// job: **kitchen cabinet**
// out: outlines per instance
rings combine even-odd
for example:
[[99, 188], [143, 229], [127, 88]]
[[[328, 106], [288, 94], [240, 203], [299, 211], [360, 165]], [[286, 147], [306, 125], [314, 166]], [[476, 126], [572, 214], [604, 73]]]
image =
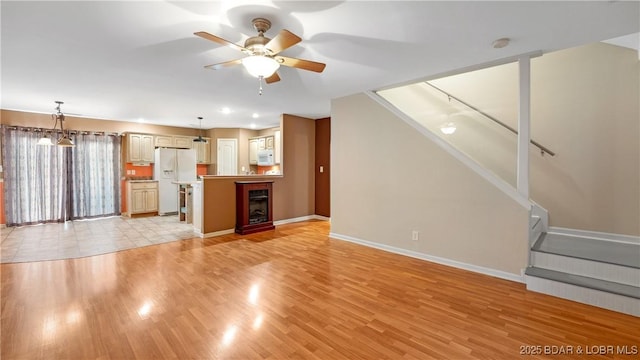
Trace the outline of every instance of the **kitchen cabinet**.
[[129, 218], [133, 215], [140, 214], [153, 213], [157, 214], [158, 210], [158, 185], [157, 181], [138, 182], [136, 181], [127, 181], [127, 209]]
[[258, 162], [258, 152], [261, 150], [275, 150], [275, 136], [270, 135], [268, 136], [262, 136], [251, 138], [249, 140], [249, 165], [256, 165]]
[[138, 134], [129, 133], [127, 136], [127, 162], [141, 162], [150, 163], [154, 162], [154, 136], [146, 134]]
[[193, 149], [197, 150], [196, 151], [196, 160], [198, 164], [211, 164], [211, 147], [210, 138], [202, 138], [206, 141], [202, 142], [192, 142]]
[[191, 149], [192, 147], [193, 141], [194, 137], [180, 136], [174, 136], [173, 139], [173, 146], [177, 148]]
[[171, 136], [156, 135], [154, 145], [155, 143], [155, 147], [172, 147], [173, 145], [173, 137]]
[[274, 130], [274, 146], [273, 144], [274, 150], [274, 163], [278, 165], [279, 164], [281, 163], [282, 152], [281, 143], [281, 132], [280, 130], [276, 130], [275, 132]]
[[188, 149], [192, 148], [193, 137], [183, 136], [158, 135], [157, 135], [155, 137], [155, 147], [178, 148]]
[[257, 165], [258, 159], [258, 154], [257, 156], [258, 150], [258, 146], [259, 146], [257, 138], [251, 138], [253, 139], [249, 139], [249, 164], [252, 165]]

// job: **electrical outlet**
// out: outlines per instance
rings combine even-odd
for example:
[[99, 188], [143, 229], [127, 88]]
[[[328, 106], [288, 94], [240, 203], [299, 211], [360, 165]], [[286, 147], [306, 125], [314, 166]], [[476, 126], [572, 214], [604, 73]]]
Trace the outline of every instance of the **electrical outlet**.
[[414, 230], [413, 232], [412, 230], [412, 240], [415, 241], [419, 240], [419, 231]]

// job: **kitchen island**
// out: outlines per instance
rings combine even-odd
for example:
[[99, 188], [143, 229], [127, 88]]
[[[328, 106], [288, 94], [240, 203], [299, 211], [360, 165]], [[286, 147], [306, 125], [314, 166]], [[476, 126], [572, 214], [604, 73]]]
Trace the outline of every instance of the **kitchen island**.
[[193, 187], [194, 230], [202, 237], [210, 237], [234, 233], [236, 225], [236, 181], [273, 181], [273, 220], [275, 224], [287, 222], [307, 220], [314, 217], [315, 209], [315, 198], [312, 179], [302, 182], [297, 179], [288, 178], [282, 175], [250, 175], [228, 176], [205, 175], [200, 177], [201, 181]]
[[198, 184], [198, 181], [172, 181], [172, 183], [178, 185], [177, 199], [178, 207], [178, 217], [179, 221], [183, 221], [189, 224], [193, 223], [194, 212], [193, 205], [193, 189], [194, 185]]

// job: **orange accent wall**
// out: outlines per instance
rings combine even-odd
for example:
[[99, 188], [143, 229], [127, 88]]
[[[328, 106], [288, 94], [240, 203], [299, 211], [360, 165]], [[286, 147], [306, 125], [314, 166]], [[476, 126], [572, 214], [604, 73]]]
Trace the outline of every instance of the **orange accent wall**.
[[[126, 176], [137, 177], [152, 177], [153, 175], [153, 164], [152, 164], [148, 166], [136, 166], [131, 163], [126, 163], [125, 166], [125, 170]], [[135, 171], [135, 174], [130, 174], [126, 172], [128, 171], [133, 171], [131, 170]]]
[[257, 166], [257, 174], [263, 174], [267, 171], [274, 170], [278, 170], [280, 169], [279, 165], [275, 165], [273, 166]]
[[0, 182], [0, 224], [4, 225], [5, 223], [6, 225], [5, 216], [4, 197], [3, 186], [3, 182]]
[[202, 164], [197, 164], [197, 176], [204, 175], [208, 175], [208, 165]]

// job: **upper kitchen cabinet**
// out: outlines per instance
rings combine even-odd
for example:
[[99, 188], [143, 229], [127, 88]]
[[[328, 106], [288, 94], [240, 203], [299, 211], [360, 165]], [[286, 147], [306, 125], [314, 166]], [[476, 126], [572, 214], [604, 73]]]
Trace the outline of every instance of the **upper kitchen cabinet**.
[[137, 162], [154, 163], [154, 136], [146, 134], [137, 134], [129, 133], [126, 135], [127, 139], [127, 162]]
[[155, 147], [172, 147], [173, 143], [173, 137], [171, 136], [157, 135], [155, 137]]
[[155, 147], [180, 148], [188, 149], [192, 147], [192, 143], [193, 137], [183, 136], [160, 135], [156, 135], [155, 140]]
[[276, 130], [275, 132], [274, 130], [274, 143], [273, 147], [274, 151], [274, 160], [275, 164], [279, 165], [281, 162], [282, 153], [281, 140], [281, 132], [280, 130]]
[[173, 139], [174, 143], [174, 147], [178, 148], [182, 148], [189, 149], [194, 147], [191, 145], [196, 143], [193, 143], [193, 137], [183, 136], [174, 136]]
[[251, 138], [253, 139], [249, 139], [249, 164], [252, 165], [257, 165], [258, 159], [258, 139], [256, 138]]
[[276, 164], [280, 164], [280, 130], [276, 130], [278, 131], [274, 131], [274, 135], [270, 135], [253, 137], [249, 139], [249, 165], [258, 165], [258, 152], [262, 150], [273, 150]]
[[192, 148], [196, 150], [196, 159], [198, 164], [211, 164], [211, 145], [210, 138], [203, 138], [204, 142], [196, 142], [192, 141]]

